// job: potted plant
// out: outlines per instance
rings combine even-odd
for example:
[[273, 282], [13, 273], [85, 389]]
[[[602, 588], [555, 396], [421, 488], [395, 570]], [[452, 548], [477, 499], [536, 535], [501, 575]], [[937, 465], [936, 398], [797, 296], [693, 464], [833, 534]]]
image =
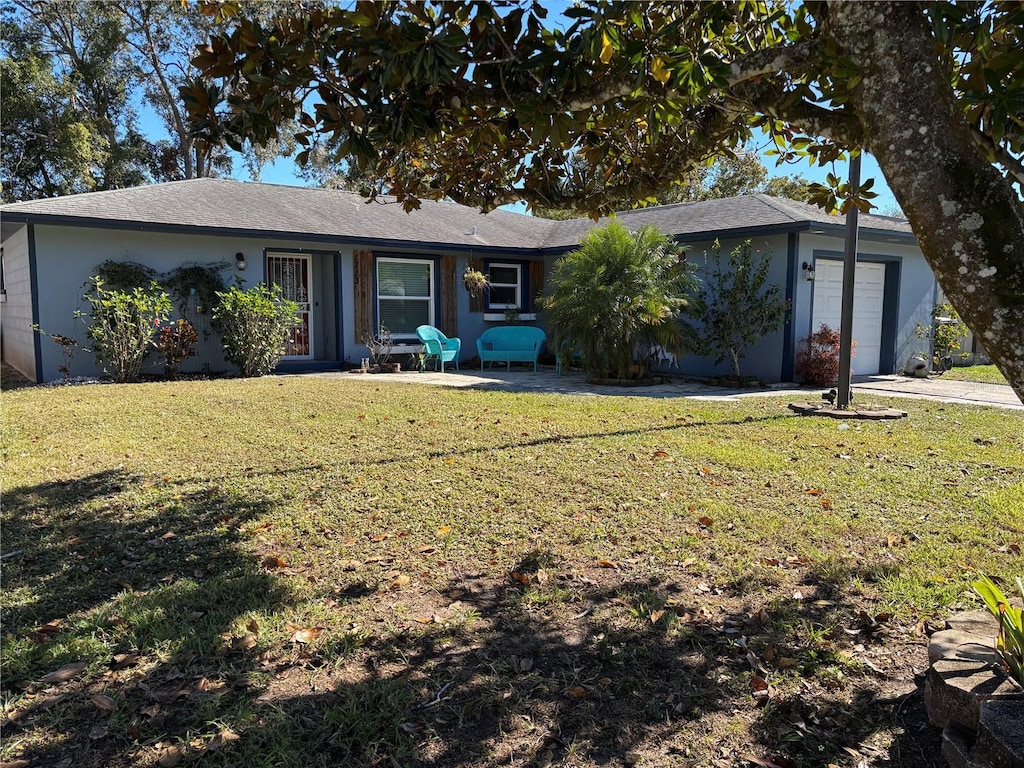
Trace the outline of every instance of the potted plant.
[[488, 277], [484, 273], [469, 266], [467, 266], [463, 274], [463, 280], [465, 288], [472, 297], [479, 298], [490, 285]]
[[390, 331], [382, 325], [376, 334], [365, 334], [362, 340], [370, 355], [370, 362], [369, 373], [395, 373], [401, 371], [401, 364], [391, 360], [392, 352], [394, 345], [394, 339]]

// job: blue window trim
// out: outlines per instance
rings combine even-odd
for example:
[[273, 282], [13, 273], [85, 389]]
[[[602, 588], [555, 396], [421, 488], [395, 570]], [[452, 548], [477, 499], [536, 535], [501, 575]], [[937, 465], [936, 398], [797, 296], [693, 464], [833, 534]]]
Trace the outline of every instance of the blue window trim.
[[[491, 265], [511, 265], [518, 266], [520, 270], [520, 282], [519, 305], [515, 310], [521, 313], [530, 311], [530, 284], [529, 269], [530, 261], [513, 258], [504, 259], [500, 258], [484, 259], [484, 274], [489, 277]], [[484, 305], [485, 311], [502, 312], [507, 311], [507, 307], [503, 305], [499, 306], [492, 306], [489, 292], [485, 292]]]

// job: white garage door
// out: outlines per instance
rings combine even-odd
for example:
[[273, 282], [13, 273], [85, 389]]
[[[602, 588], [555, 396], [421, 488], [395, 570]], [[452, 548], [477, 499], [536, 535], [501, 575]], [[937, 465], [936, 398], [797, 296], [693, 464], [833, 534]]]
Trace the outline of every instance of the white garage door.
[[[885, 269], [884, 263], [857, 263], [855, 285], [853, 338], [856, 342], [852, 364], [853, 375], [875, 374], [879, 372], [880, 362]], [[812, 316], [812, 328], [815, 332], [823, 323], [836, 330], [840, 328], [842, 299], [843, 263], [837, 260], [817, 259], [815, 265], [815, 274]]]

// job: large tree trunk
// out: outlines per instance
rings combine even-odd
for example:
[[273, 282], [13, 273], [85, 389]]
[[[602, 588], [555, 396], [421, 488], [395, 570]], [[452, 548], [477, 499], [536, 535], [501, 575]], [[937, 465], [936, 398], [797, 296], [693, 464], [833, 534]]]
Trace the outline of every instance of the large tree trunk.
[[940, 61], [920, 3], [872, 3], [849, 0], [830, 4], [827, 26], [843, 52], [864, 69], [864, 75], [856, 107], [871, 145], [866, 147], [877, 159], [891, 189], [909, 219], [922, 250], [947, 297], [984, 346], [991, 358], [1024, 402], [1024, 208], [1011, 187], [976, 145]]

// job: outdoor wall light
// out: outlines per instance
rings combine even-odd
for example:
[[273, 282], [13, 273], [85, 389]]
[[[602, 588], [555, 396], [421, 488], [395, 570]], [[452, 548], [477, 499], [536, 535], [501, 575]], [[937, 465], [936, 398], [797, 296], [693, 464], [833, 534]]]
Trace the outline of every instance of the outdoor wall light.
[[805, 279], [810, 282], [814, 281], [815, 277], [815, 270], [813, 264], [806, 261], [802, 263], [802, 269], [805, 273]]
[[247, 263], [245, 259], [244, 253], [240, 252], [235, 254], [236, 266], [239, 271], [245, 270], [247, 266]]

